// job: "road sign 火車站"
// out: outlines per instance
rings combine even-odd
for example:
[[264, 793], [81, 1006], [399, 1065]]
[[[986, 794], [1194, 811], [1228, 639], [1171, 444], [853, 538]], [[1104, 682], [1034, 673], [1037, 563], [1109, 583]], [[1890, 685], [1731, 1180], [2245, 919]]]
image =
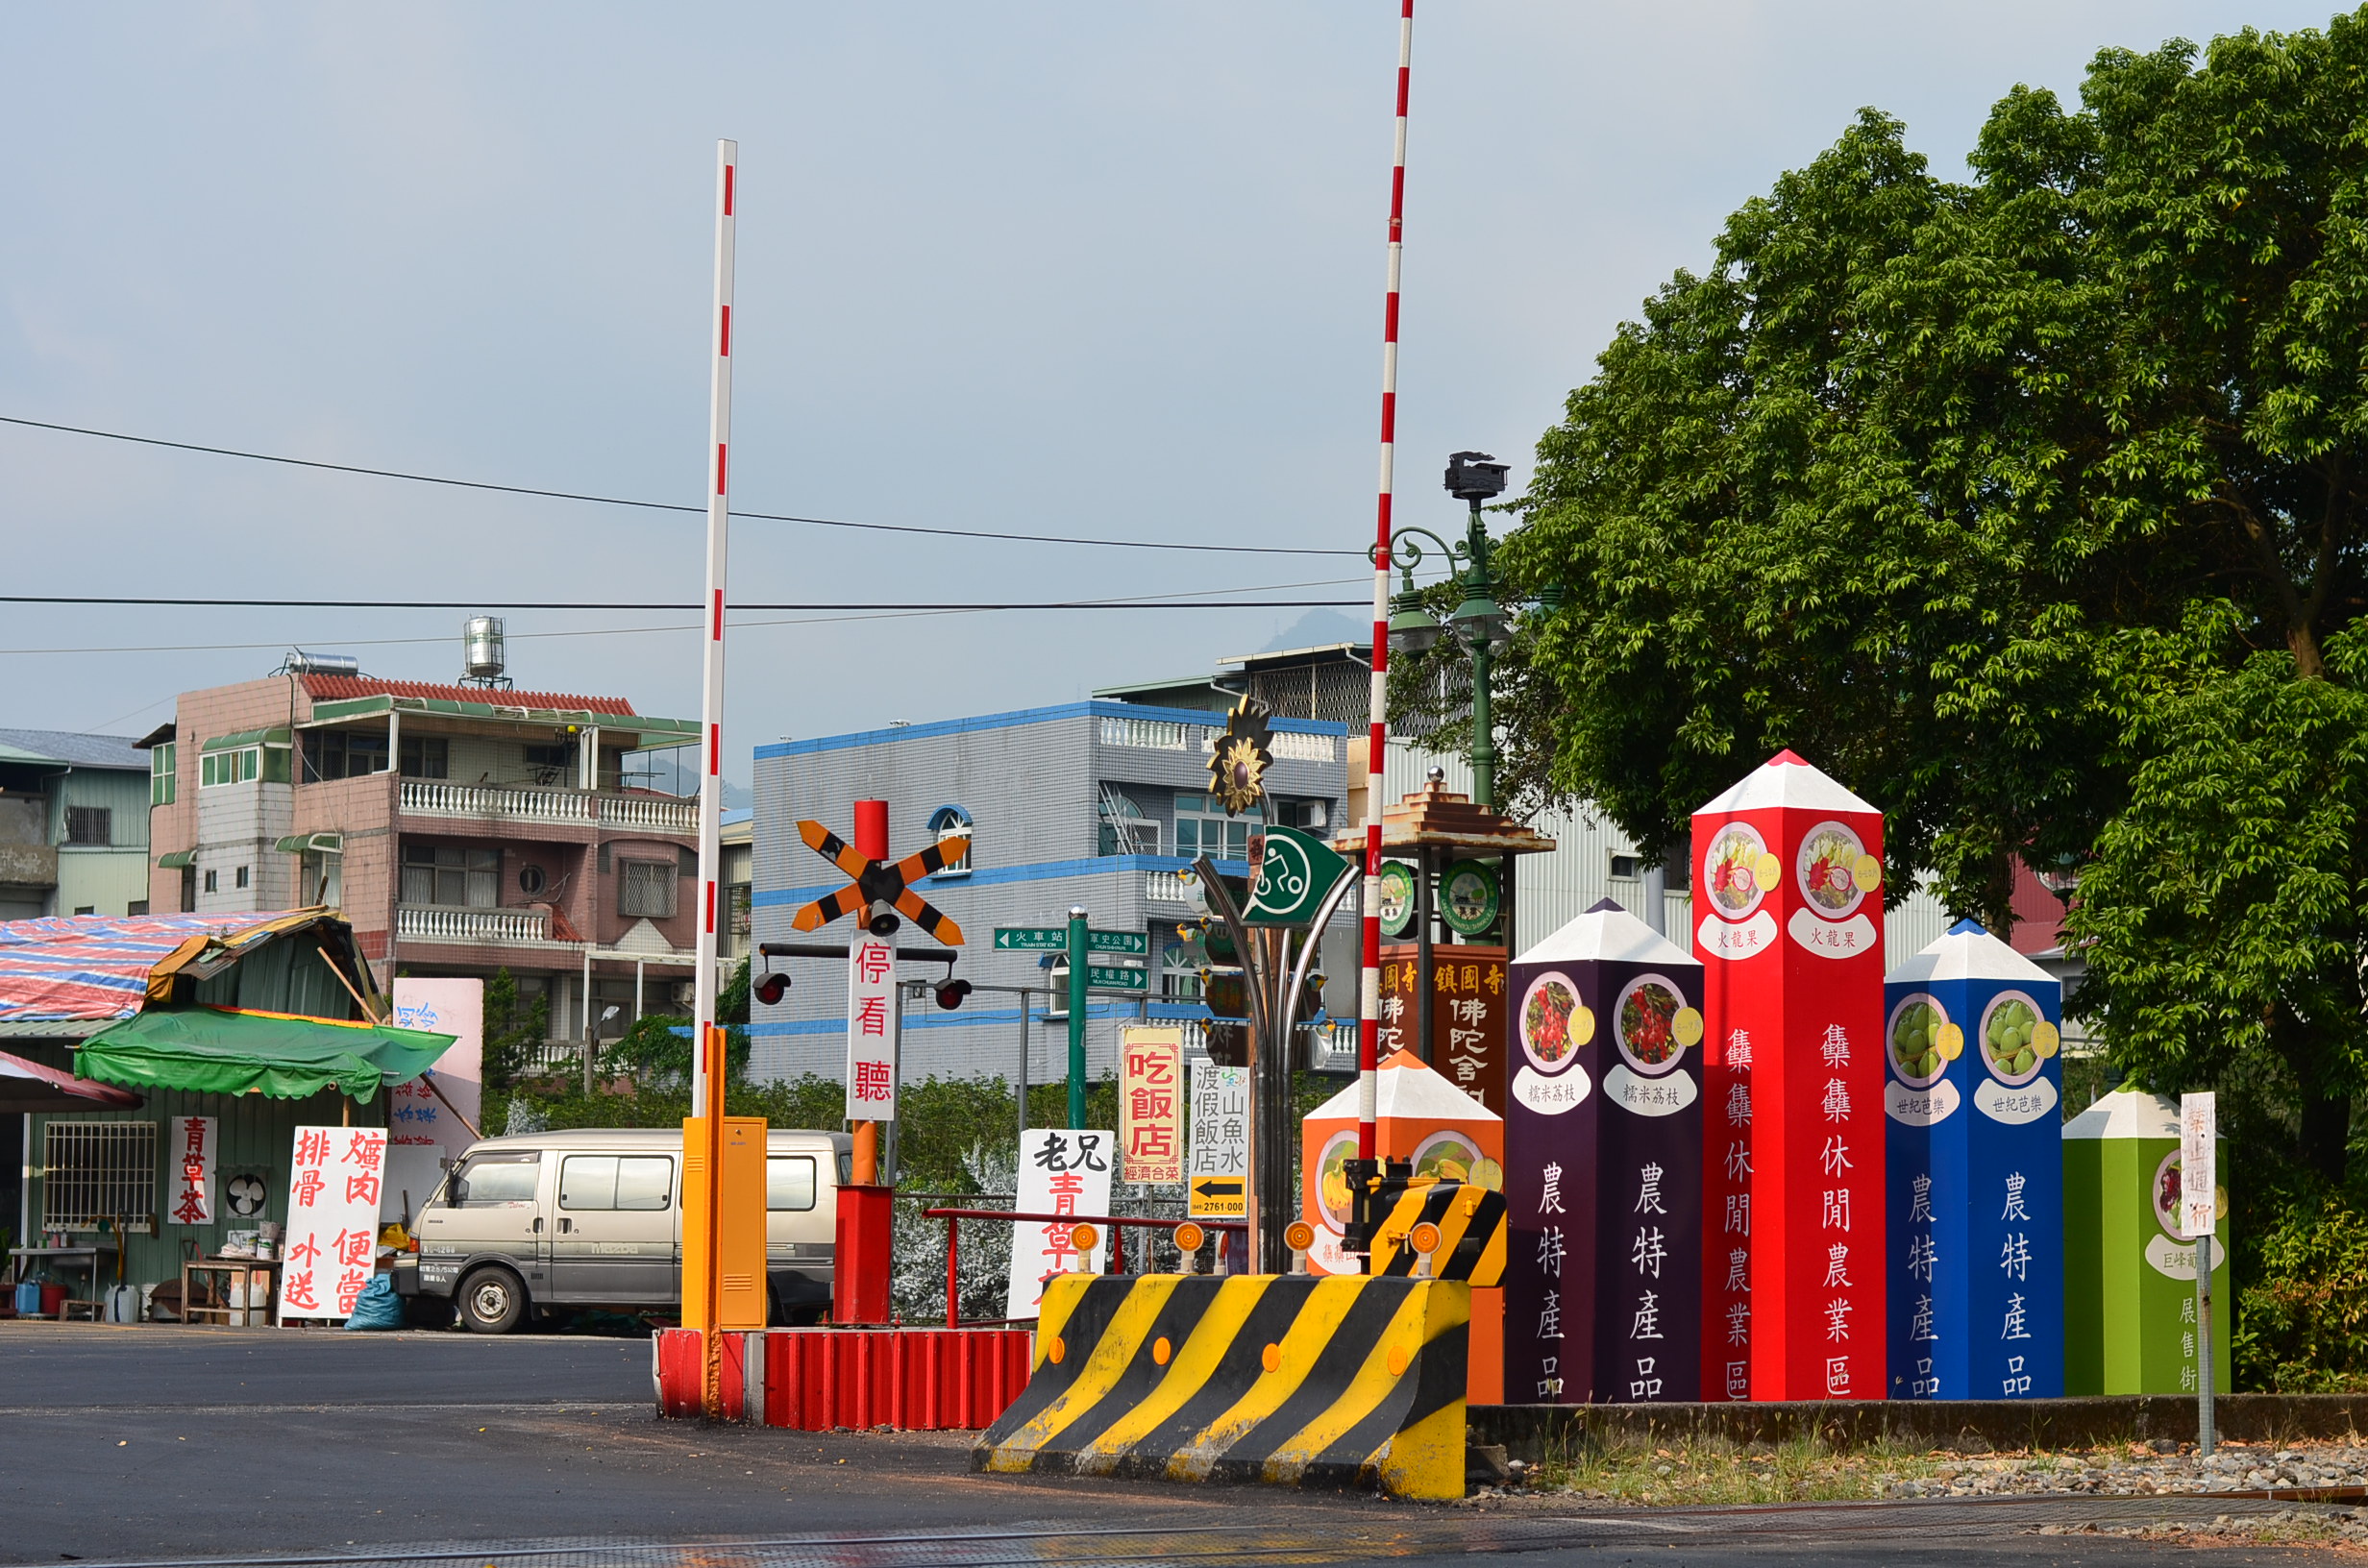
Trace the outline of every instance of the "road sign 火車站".
[[[993, 945], [996, 950], [1026, 951], [1065, 951], [1068, 944], [1068, 931], [1061, 927], [995, 928]], [[1147, 936], [1138, 932], [1092, 930], [1088, 932], [1086, 947], [1089, 952], [1142, 956], [1148, 952]]]

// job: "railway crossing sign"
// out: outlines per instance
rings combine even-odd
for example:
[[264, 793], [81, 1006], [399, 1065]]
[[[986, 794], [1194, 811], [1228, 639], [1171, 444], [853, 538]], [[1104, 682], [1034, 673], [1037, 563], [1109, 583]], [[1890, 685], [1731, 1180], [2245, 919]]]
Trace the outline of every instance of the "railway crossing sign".
[[[951, 947], [963, 944], [961, 927], [913, 892], [909, 884], [941, 870], [962, 847], [958, 840], [951, 854], [943, 840], [890, 865], [866, 858], [820, 822], [808, 820], [799, 822], [800, 835], [807, 845], [855, 879], [851, 885], [801, 908], [791, 919], [793, 930], [813, 931], [844, 915], [886, 906], [910, 919], [931, 937]], [[875, 934], [885, 935], [894, 930], [893, 920], [881, 931], [873, 916]]]

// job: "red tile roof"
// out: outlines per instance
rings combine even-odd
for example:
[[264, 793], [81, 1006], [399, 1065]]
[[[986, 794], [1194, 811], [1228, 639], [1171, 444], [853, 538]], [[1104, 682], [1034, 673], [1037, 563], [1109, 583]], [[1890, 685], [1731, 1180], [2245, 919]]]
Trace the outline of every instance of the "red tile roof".
[[364, 676], [310, 674], [304, 677], [307, 689], [315, 701], [339, 701], [378, 696], [430, 699], [494, 703], [506, 706], [583, 711], [635, 717], [633, 706], [625, 698], [491, 689], [474, 686], [388, 680]]

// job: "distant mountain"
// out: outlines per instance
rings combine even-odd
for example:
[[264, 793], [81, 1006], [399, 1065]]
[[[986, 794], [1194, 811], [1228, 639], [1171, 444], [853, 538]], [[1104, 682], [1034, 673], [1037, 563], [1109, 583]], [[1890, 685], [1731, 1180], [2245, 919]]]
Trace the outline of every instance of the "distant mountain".
[[[696, 795], [700, 785], [696, 747], [654, 752], [629, 760], [625, 780], [630, 786], [647, 788], [684, 796]], [[728, 778], [723, 779], [722, 807], [726, 812], [752, 805], [752, 790]]]
[[1258, 652], [1273, 652], [1348, 643], [1364, 643], [1370, 638], [1369, 625], [1360, 623], [1334, 609], [1311, 609], [1270, 639]]

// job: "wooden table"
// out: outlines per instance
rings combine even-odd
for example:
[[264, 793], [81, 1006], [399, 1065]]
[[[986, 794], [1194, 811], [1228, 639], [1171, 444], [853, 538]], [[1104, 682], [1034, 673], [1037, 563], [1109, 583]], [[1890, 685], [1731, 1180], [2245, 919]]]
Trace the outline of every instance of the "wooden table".
[[[261, 1314], [266, 1322], [277, 1293], [279, 1262], [266, 1260], [208, 1258], [184, 1262], [181, 1278], [181, 1320], [185, 1323], [218, 1321], [229, 1326], [251, 1320], [248, 1314]], [[240, 1275], [250, 1275], [259, 1270], [267, 1276], [268, 1287], [265, 1299], [259, 1303], [251, 1297], [246, 1307], [233, 1307], [227, 1304], [228, 1290], [221, 1291], [224, 1300], [220, 1305], [195, 1306], [192, 1295], [192, 1275], [220, 1275], [226, 1285], [234, 1285]]]

